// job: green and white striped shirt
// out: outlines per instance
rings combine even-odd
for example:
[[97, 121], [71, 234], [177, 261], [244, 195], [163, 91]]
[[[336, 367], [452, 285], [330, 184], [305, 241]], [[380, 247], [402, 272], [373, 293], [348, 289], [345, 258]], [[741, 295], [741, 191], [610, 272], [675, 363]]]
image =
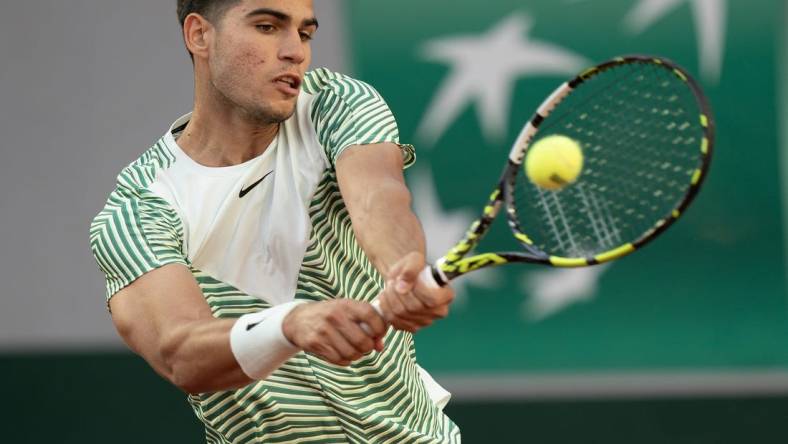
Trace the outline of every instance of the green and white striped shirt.
[[[107, 300], [145, 273], [167, 264], [178, 263], [189, 267], [216, 318], [234, 318], [295, 299], [319, 301], [345, 297], [370, 302], [384, 285], [381, 278], [357, 243], [336, 179], [335, 162], [346, 147], [387, 142], [399, 143], [397, 125], [387, 105], [371, 86], [343, 75], [320, 69], [306, 74], [295, 115], [282, 124], [278, 135], [264, 154], [240, 165], [212, 169], [193, 162], [174, 141], [190, 116], [179, 119], [161, 140], [119, 174], [117, 186], [90, 229], [91, 248], [107, 282]], [[384, 351], [371, 353], [347, 367], [335, 366], [311, 354], [300, 352], [267, 378], [237, 390], [188, 396], [189, 402], [205, 426], [208, 443], [336, 442], [417, 443], [460, 442], [459, 430], [432, 400], [416, 362], [413, 338], [409, 333], [389, 330]], [[414, 161], [413, 147], [401, 144], [407, 165]]]

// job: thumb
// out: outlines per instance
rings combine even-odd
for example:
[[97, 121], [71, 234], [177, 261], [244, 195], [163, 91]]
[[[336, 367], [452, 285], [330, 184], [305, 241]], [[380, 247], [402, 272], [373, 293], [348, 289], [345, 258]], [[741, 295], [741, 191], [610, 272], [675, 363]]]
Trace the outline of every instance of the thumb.
[[412, 252], [402, 258], [399, 264], [400, 266], [398, 270], [399, 271], [395, 278], [395, 290], [397, 293], [404, 294], [410, 292], [418, 279], [419, 274], [424, 267], [424, 256], [417, 252]]

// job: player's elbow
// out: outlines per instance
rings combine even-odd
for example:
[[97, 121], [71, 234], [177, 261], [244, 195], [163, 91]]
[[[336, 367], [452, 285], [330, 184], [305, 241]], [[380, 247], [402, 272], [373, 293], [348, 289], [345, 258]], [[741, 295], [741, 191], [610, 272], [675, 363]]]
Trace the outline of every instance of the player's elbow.
[[176, 361], [169, 361], [166, 366], [166, 370], [163, 375], [170, 383], [182, 391], [188, 394], [197, 394], [201, 392], [198, 382], [192, 373], [187, 370], [186, 365], [179, 363]]
[[183, 360], [176, 363], [171, 369], [167, 377], [168, 381], [179, 389], [187, 394], [194, 395], [222, 390], [239, 388], [248, 383], [248, 380], [242, 384], [237, 383], [233, 381], [228, 382], [226, 376], [220, 374], [214, 375], [208, 374], [205, 370], [201, 370], [199, 364]]
[[151, 334], [134, 323], [115, 315], [113, 319], [118, 332], [130, 349], [142, 357], [152, 368], [158, 374], [166, 380], [187, 393], [195, 393], [196, 385], [193, 376], [188, 370], [188, 365], [183, 361], [184, 335], [177, 332], [160, 335]]
[[179, 389], [187, 394], [196, 395], [207, 391], [202, 383], [187, 373], [175, 372], [170, 377], [169, 381]]

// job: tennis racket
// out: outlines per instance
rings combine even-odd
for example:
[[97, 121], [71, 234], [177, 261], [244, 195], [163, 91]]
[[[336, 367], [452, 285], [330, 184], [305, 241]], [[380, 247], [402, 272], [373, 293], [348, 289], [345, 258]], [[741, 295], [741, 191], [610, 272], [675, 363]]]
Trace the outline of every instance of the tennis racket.
[[[512, 263], [533, 263], [561, 267], [579, 267], [605, 263], [632, 253], [657, 238], [683, 214], [696, 196], [708, 172], [714, 143], [714, 126], [709, 105], [696, 81], [678, 65], [664, 58], [641, 55], [633, 55], [613, 59], [588, 69], [561, 85], [546, 98], [520, 132], [512, 148], [502, 174], [481, 215], [452, 249], [422, 272], [420, 279], [430, 286], [444, 286], [452, 279], [483, 268]], [[549, 191], [531, 183], [524, 171], [523, 164], [532, 142], [550, 135], [565, 135], [578, 143], [583, 153], [583, 169], [575, 181], [556, 191]], [[469, 254], [480, 242], [502, 209], [518, 248], [514, 251]]]

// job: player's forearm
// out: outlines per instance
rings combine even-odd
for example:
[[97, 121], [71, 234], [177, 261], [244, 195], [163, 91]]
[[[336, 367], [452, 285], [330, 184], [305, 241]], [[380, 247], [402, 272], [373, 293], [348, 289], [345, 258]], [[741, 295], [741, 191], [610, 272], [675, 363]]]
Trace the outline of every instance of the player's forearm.
[[180, 326], [163, 338], [159, 354], [160, 365], [159, 372], [176, 386], [189, 393], [202, 393], [233, 389], [246, 385], [252, 381], [242, 370], [232, 352], [230, 344], [230, 332], [236, 319], [215, 319], [194, 322]]
[[355, 233], [360, 244], [376, 268], [385, 276], [392, 265], [408, 253], [417, 252], [424, 254], [425, 242], [423, 231], [420, 223], [411, 208], [411, 194], [404, 184], [396, 180], [382, 179], [369, 189], [351, 214]]
[[190, 393], [203, 393], [238, 388], [252, 381], [266, 378], [300, 350], [284, 334], [285, 319], [296, 306], [305, 303], [301, 301], [292, 301], [264, 310], [247, 314], [237, 319], [223, 320], [203, 319], [181, 324], [162, 336], [159, 354], [162, 373], [177, 386]]

